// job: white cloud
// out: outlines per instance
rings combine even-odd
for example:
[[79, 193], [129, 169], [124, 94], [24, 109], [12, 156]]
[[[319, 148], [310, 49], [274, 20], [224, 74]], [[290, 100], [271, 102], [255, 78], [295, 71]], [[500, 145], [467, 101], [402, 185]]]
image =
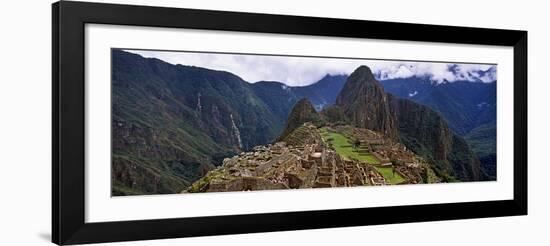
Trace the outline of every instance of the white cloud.
[[493, 65], [461, 64], [426, 62], [409, 62], [370, 60], [323, 58], [256, 55], [223, 54], [182, 52], [126, 50], [147, 57], [152, 57], [160, 59], [169, 63], [203, 67], [216, 70], [224, 70], [235, 74], [247, 81], [252, 83], [264, 80], [282, 82], [292, 86], [307, 85], [315, 82], [327, 74], [350, 74], [361, 65], [368, 65], [379, 80], [403, 78], [408, 78], [413, 76], [426, 77], [437, 83], [450, 82], [461, 80], [491, 82], [496, 80], [496, 70]]

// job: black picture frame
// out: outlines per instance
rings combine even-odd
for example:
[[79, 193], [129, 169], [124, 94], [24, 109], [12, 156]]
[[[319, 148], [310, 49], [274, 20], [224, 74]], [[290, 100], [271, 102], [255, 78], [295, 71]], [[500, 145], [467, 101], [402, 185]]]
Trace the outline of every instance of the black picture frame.
[[[63, 1], [52, 5], [52, 65], [52, 242], [59, 244], [74, 244], [153, 239], [246, 233], [399, 223], [523, 215], [527, 215], [527, 31], [506, 30], [417, 24], [307, 17], [155, 7]], [[424, 205], [416, 205], [295, 212], [146, 220], [96, 223], [85, 223], [85, 179], [85, 133], [84, 35], [85, 23], [113, 24], [120, 25], [181, 28], [322, 36], [450, 43], [492, 45], [513, 47], [514, 77], [514, 195], [512, 200], [487, 201]]]

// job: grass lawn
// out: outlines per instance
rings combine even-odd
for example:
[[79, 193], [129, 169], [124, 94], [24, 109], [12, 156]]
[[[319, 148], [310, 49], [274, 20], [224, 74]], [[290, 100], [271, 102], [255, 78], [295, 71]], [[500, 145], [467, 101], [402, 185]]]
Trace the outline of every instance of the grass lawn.
[[381, 174], [382, 174], [385, 179], [391, 184], [397, 184], [401, 183], [405, 181], [404, 177], [403, 179], [396, 171], [395, 175], [394, 175], [391, 167], [375, 167], [376, 170]]
[[370, 154], [363, 154], [355, 152], [352, 152], [357, 155], [359, 160], [364, 161], [370, 164], [377, 164], [381, 163], [379, 161], [374, 155]]
[[379, 160], [375, 158], [372, 154], [368, 154], [357, 152], [354, 148], [353, 150], [352, 144], [348, 141], [349, 139], [345, 136], [339, 133], [331, 132], [323, 132], [322, 130], [321, 134], [325, 141], [330, 138], [332, 138], [331, 142], [333, 147], [337, 153], [347, 158], [351, 158], [371, 164], [380, 164]]
[[[352, 158], [366, 163], [375, 165], [380, 163], [378, 159], [374, 155], [370, 154], [360, 153], [353, 149], [352, 145], [349, 141], [349, 138], [339, 133], [326, 131], [328, 130], [322, 127], [321, 132], [321, 136], [326, 143], [330, 139], [332, 139], [332, 146], [337, 153], [346, 158]], [[394, 184], [398, 184], [406, 180], [397, 173], [394, 175], [393, 171], [391, 167], [374, 167], [389, 183]]]

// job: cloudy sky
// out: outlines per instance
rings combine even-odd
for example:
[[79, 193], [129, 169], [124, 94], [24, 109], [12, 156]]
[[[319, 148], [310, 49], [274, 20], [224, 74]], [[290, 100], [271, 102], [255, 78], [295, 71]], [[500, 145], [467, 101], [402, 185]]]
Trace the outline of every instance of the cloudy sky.
[[152, 57], [160, 59], [169, 63], [203, 67], [211, 69], [231, 72], [252, 83], [260, 81], [278, 81], [293, 86], [309, 85], [317, 81], [327, 74], [350, 74], [361, 65], [368, 65], [379, 80], [384, 80], [398, 78], [406, 78], [416, 76], [428, 77], [433, 81], [438, 83], [462, 80], [482, 82], [492, 82], [496, 80], [496, 65], [442, 63], [430, 62], [390, 61], [354, 59], [326, 58], [299, 57], [257, 55], [223, 54], [162, 51], [126, 50], [147, 57]]

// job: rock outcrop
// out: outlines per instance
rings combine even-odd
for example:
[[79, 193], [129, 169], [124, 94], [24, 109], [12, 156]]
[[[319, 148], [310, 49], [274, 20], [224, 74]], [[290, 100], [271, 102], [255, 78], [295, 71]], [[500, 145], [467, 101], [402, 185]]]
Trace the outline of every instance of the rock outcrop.
[[397, 134], [395, 119], [391, 106], [388, 102], [388, 96], [384, 91], [383, 87], [374, 77], [370, 69], [366, 66], [359, 66], [348, 78], [342, 90], [336, 100], [336, 105], [342, 109], [344, 114], [353, 126], [369, 129], [380, 132], [391, 138], [396, 138]]
[[279, 140], [283, 139], [291, 133], [297, 128], [301, 126], [307, 122], [313, 123], [314, 125], [318, 125], [322, 124], [322, 120], [320, 116], [314, 107], [308, 99], [302, 98], [295, 104], [292, 110], [289, 115], [284, 129], [282, 133], [279, 138]]
[[326, 107], [319, 113], [324, 121], [329, 122], [340, 124], [349, 124], [348, 120], [341, 107], [340, 107], [336, 105], [331, 105]]

